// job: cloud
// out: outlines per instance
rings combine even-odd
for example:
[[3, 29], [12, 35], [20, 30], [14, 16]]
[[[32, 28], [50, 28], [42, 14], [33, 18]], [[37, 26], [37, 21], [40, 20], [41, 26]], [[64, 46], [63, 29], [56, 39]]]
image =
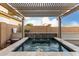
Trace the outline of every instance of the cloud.
[[32, 18], [30, 17], [25, 17], [26, 20]]
[[55, 18], [51, 20], [50, 21], [49, 17], [26, 17], [25, 24], [31, 23], [32, 24], [35, 26], [48, 26], [46, 25], [51, 24], [51, 27], [57, 27], [58, 25], [58, 21], [55, 19], [57, 18]]
[[42, 25], [47, 26], [45, 25], [51, 24], [51, 23], [48, 17], [43, 17], [42, 21]]
[[31, 24], [35, 25], [33, 26], [38, 26], [42, 25], [42, 20], [41, 22], [42, 18], [40, 17], [27, 17], [24, 19], [26, 19], [25, 21], [25, 25], [30, 23]]
[[55, 19], [57, 18], [55, 18], [51, 20], [50, 21], [49, 17], [44, 17], [42, 20], [44, 26], [47, 26], [45, 25], [51, 24], [51, 27], [57, 27], [58, 25], [58, 21]]
[[51, 23], [51, 27], [57, 27], [58, 25], [58, 20], [56, 18], [50, 21]]

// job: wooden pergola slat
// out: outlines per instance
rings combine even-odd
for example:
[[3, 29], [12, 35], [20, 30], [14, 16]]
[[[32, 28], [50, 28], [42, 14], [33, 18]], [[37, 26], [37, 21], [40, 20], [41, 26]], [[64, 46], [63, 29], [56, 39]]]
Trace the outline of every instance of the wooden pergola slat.
[[[66, 12], [67, 10], [70, 10], [72, 7], [78, 4], [77, 3], [10, 3], [10, 5], [17, 9], [21, 14], [23, 14], [26, 18], [27, 16], [34, 16], [34, 17], [37, 16], [40, 17], [42, 15], [42, 16], [54, 16], [56, 17], [64, 13], [64, 12]], [[63, 11], [61, 12], [61, 10]], [[44, 12], [46, 13], [44, 14]], [[51, 10], [53, 10], [51, 11]], [[57, 11], [59, 11], [57, 12]], [[33, 13], [33, 12], [35, 12]], [[38, 10], [39, 10], [39, 11]], [[47, 10], [47, 11], [46, 11]], [[31, 11], [31, 12], [30, 11]], [[46, 12], [45, 11], [46, 11]], [[44, 14], [44, 15], [43, 15]]]

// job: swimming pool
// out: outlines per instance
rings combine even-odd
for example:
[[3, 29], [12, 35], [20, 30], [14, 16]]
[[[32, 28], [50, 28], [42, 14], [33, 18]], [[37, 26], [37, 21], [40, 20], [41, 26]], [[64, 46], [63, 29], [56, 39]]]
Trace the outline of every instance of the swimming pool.
[[30, 38], [27, 40], [19, 46], [14, 50], [12, 51], [29, 51], [34, 52], [34, 51], [47, 52], [72, 52], [74, 51], [70, 48], [66, 46], [60, 42], [53, 38]]

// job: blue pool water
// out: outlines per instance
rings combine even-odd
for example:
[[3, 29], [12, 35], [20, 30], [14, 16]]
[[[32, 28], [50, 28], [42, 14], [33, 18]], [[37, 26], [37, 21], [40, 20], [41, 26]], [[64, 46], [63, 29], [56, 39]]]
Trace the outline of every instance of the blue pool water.
[[33, 38], [30, 38], [27, 40], [13, 51], [39, 51], [43, 52], [41, 51], [46, 52], [52, 52], [50, 51], [55, 52], [67, 52], [72, 51], [72, 50], [64, 45], [63, 45], [59, 42], [53, 38], [51, 39], [43, 39], [39, 38], [41, 39], [35, 38], [37, 39]]

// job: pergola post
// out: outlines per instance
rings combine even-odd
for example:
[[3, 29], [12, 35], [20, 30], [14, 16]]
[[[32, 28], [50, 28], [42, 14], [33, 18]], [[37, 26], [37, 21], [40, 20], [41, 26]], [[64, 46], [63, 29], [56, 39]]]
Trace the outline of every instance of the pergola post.
[[58, 38], [61, 38], [61, 17], [57, 17], [58, 23], [58, 36], [57, 34]]
[[24, 32], [24, 16], [22, 19], [22, 37], [23, 39], [25, 35]]

